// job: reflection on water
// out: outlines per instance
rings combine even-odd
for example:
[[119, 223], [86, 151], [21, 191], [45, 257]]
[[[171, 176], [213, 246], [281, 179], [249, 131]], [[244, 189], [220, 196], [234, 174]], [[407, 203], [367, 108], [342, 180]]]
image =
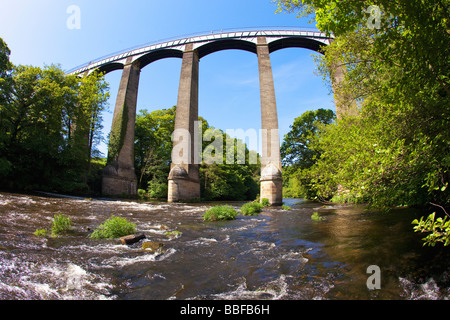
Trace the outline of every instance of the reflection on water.
[[[293, 199], [284, 200], [293, 209], [285, 212], [279, 208], [264, 209], [263, 213], [255, 217], [238, 216], [237, 220], [222, 222], [203, 222], [202, 215], [212, 204], [176, 204], [63, 198], [0, 193], [0, 299], [448, 299], [450, 295], [450, 278], [449, 249], [422, 247], [421, 235], [413, 233], [410, 222], [421, 213], [410, 209], [397, 210], [388, 214], [367, 211], [357, 206], [329, 206]], [[116, 240], [95, 240], [87, 238], [91, 231], [112, 215], [126, 218], [148, 237], [143, 241], [156, 241], [164, 243], [163, 251], [155, 253], [141, 249], [142, 243], [126, 247]], [[49, 228], [54, 215], [60, 212], [70, 217], [75, 228], [70, 234], [57, 238], [38, 238], [32, 234], [36, 229]], [[381, 271], [381, 290], [369, 290], [365, 284], [369, 276], [366, 272], [369, 265], [378, 265]], [[311, 214], [316, 210], [327, 220], [319, 222], [311, 220]], [[164, 233], [177, 230], [183, 233], [180, 237], [170, 238]], [[243, 203], [232, 203], [237, 208]]]

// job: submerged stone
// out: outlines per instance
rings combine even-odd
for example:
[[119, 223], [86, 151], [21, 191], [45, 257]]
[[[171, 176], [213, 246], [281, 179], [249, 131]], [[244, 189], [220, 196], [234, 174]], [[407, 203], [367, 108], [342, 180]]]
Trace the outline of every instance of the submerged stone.
[[154, 253], [156, 252], [164, 246], [164, 244], [159, 242], [147, 241], [149, 242], [144, 242], [142, 245], [142, 249]]

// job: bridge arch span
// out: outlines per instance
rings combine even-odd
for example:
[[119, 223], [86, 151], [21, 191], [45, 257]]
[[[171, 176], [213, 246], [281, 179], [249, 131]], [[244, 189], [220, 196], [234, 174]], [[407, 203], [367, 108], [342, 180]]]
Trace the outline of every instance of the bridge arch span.
[[269, 43], [269, 52], [271, 53], [281, 49], [290, 48], [300, 48], [309, 49], [319, 53], [323, 54], [322, 48], [324, 45], [324, 43], [311, 38], [291, 37], [288, 37], [276, 40]]
[[99, 73], [107, 74], [114, 71], [123, 69], [124, 67], [125, 66], [121, 63], [113, 62], [115, 63], [111, 63], [105, 64], [96, 69]]
[[198, 53], [200, 59], [212, 53], [224, 50], [228, 50], [233, 49], [242, 50], [250, 52], [256, 54], [257, 52], [255, 43], [246, 40], [236, 39], [231, 39], [227, 40], [221, 40], [210, 42], [201, 46], [196, 49]]
[[169, 58], [180, 58], [180, 60], [183, 56], [183, 52], [182, 50], [172, 49], [163, 49], [159, 50], [153, 51], [138, 58], [136, 61], [138, 61], [141, 69], [142, 69], [148, 65], [159, 60]]

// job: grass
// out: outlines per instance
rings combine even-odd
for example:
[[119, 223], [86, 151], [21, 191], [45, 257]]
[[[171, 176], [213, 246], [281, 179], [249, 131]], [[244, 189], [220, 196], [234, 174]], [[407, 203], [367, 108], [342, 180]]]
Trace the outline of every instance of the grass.
[[207, 210], [207, 212], [203, 215], [204, 221], [213, 221], [230, 220], [234, 220], [238, 214], [238, 213], [232, 206], [226, 205], [222, 205], [220, 206], [216, 206], [211, 208]]
[[34, 233], [35, 236], [42, 237], [46, 237], [48, 232], [47, 229], [37, 229]]
[[240, 210], [244, 216], [254, 216], [259, 214], [262, 210], [263, 206], [261, 203], [255, 202], [248, 202], [250, 203], [245, 203], [245, 204], [241, 206]]
[[124, 218], [119, 217], [115, 217], [111, 214], [111, 218], [108, 219], [96, 229], [93, 232], [90, 236], [90, 238], [95, 239], [113, 239], [136, 233], [136, 225], [129, 222]]
[[[51, 236], [53, 237], [57, 237], [61, 234], [67, 233], [70, 229], [72, 225], [70, 218], [60, 213], [55, 215], [52, 223], [51, 230]], [[48, 233], [48, 229], [37, 229], [33, 234], [39, 237], [46, 237]]]
[[54, 236], [58, 236], [59, 234], [63, 234], [67, 232], [70, 228], [72, 225], [72, 223], [69, 217], [65, 216], [60, 213], [60, 214], [55, 215], [54, 218], [51, 229], [51, 235]]

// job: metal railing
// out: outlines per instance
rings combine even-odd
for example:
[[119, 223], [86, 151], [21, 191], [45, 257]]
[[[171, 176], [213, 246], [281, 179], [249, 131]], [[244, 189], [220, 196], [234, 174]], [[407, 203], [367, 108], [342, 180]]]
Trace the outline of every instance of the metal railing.
[[81, 69], [86, 68], [90, 65], [95, 64], [103, 60], [117, 56], [136, 50], [159, 44], [167, 43], [172, 41], [195, 38], [211, 35], [224, 34], [236, 32], [252, 32], [259, 31], [263, 32], [272, 31], [295, 31], [320, 32], [317, 28], [307, 27], [248, 27], [246, 28], [237, 28], [214, 30], [202, 32], [187, 34], [158, 40], [124, 49], [95, 59], [66, 71], [66, 74], [69, 74]]

